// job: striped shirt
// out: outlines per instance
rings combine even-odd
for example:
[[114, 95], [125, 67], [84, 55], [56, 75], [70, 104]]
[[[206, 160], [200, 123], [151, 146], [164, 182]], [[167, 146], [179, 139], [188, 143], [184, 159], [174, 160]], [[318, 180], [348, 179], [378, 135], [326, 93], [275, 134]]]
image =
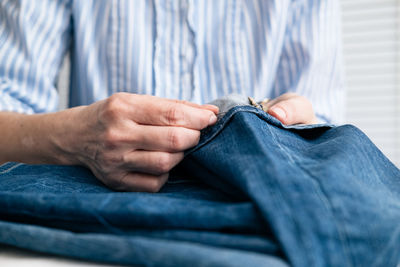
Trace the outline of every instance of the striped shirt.
[[204, 103], [231, 93], [237, 93], [251, 96], [258, 100], [265, 98], [274, 98], [286, 92], [295, 92], [308, 98], [313, 104], [317, 117], [322, 121], [338, 123], [342, 121], [344, 112], [344, 91], [341, 61], [339, 10], [338, 0], [149, 0], [0, 0], [0, 110], [20, 112], [29, 114], [56, 111], [58, 107], [57, 77], [64, 57], [69, 50], [71, 57], [70, 106], [85, 105], [105, 98], [116, 92], [122, 91]]

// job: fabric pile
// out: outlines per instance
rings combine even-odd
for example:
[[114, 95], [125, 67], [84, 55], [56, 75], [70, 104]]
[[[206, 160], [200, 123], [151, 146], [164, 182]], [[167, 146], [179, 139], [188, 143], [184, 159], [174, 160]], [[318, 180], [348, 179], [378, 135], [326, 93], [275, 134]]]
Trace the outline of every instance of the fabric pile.
[[170, 180], [158, 194], [114, 192], [104, 186], [86, 168], [70, 166], [30, 165], [18, 163], [6, 163], [0, 167], [0, 243], [43, 252], [96, 261], [131, 265], [162, 266], [396, 266], [400, 261], [400, 172], [359, 129], [353, 126], [313, 125], [285, 126], [261, 109], [251, 106], [246, 97], [232, 96], [214, 102], [222, 109], [217, 124], [204, 130], [199, 145], [186, 152], [185, 160], [172, 171]]

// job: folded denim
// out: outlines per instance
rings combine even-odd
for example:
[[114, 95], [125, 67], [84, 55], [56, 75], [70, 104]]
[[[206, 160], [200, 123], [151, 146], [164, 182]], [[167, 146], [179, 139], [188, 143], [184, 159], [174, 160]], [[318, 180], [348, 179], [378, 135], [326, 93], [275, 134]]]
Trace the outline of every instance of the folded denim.
[[396, 266], [400, 258], [400, 172], [371, 142], [362, 132], [353, 126], [311, 125], [284, 126], [277, 120], [259, 109], [248, 105], [246, 98], [235, 96], [220, 100], [221, 114], [217, 124], [204, 130], [198, 146], [186, 152], [185, 160], [171, 173], [172, 179], [158, 194], [113, 192], [105, 187], [85, 168], [75, 167], [7, 163], [0, 168], [0, 242], [29, 249], [97, 261], [152, 266], [285, 266], [289, 264], [295, 266]]

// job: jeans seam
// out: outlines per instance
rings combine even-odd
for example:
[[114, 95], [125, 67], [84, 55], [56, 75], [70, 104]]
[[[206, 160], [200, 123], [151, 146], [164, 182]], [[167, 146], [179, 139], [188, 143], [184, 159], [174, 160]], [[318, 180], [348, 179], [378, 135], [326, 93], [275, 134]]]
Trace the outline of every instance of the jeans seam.
[[[7, 162], [9, 163], [6, 163], [2, 165], [0, 165], [0, 175], [8, 173], [22, 165], [24, 164], [22, 163], [13, 163]], [[9, 164], [11, 164], [11, 166], [7, 168], [6, 166]], [[4, 169], [2, 171], [2, 168], [6, 168]]]

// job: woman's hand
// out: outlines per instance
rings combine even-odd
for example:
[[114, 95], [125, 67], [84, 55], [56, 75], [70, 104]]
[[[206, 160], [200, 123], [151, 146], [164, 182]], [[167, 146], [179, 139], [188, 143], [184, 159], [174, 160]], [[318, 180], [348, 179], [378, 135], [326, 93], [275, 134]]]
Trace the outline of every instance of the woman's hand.
[[123, 93], [117, 93], [105, 100], [97, 102], [89, 106], [79, 107], [69, 119], [71, 123], [61, 140], [59, 136], [55, 138], [58, 147], [70, 162], [86, 166], [91, 169], [95, 176], [105, 184], [113, 189], [127, 191], [141, 191], [158, 192], [167, 180], [169, 171], [183, 159], [183, 151], [198, 144], [200, 134], [200, 130], [215, 123], [217, 119], [216, 115], [218, 108], [211, 105], [199, 105], [183, 101], [170, 100], [152, 96]]
[[[6, 112], [0, 112], [0, 127], [2, 131], [0, 135], [0, 162], [15, 161], [27, 163], [44, 163], [70, 165], [82, 165], [91, 169], [95, 176], [105, 184], [116, 190], [157, 192], [167, 180], [169, 171], [183, 159], [183, 151], [198, 144], [200, 134], [200, 130], [215, 123], [217, 119], [218, 108], [211, 105], [199, 105], [182, 101], [170, 100], [152, 96], [123, 93], [119, 93], [88, 106], [82, 106], [59, 112], [46, 114], [28, 115]], [[312, 124], [317, 122], [311, 103], [305, 98], [292, 93], [287, 93], [267, 103], [268, 113], [288, 125], [297, 123]]]
[[277, 98], [269, 101], [265, 104], [268, 110], [267, 112], [279, 120], [284, 124], [288, 125], [297, 124], [316, 124], [317, 120], [311, 102], [306, 98], [293, 93], [285, 93]]
[[90, 168], [96, 177], [108, 186], [116, 190], [157, 192], [167, 180], [169, 171], [183, 159], [183, 151], [198, 144], [200, 134], [200, 130], [215, 123], [217, 119], [218, 107], [210, 105], [199, 105], [183, 101], [170, 100], [152, 96], [123, 93], [119, 93], [88, 106], [81, 106], [54, 113], [29, 115], [7, 112], [0, 112], [0, 162], [15, 161], [34, 164], [82, 165]]

